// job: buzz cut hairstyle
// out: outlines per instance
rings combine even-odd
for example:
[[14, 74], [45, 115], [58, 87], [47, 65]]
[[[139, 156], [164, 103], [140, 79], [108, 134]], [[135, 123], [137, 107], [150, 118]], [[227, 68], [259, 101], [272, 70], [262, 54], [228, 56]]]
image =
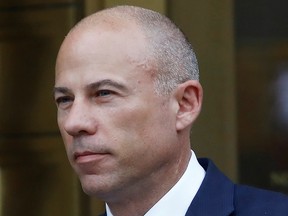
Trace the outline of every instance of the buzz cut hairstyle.
[[94, 20], [93, 16], [97, 17], [102, 15], [117, 18], [130, 20], [134, 21], [144, 34], [147, 40], [149, 58], [156, 62], [156, 72], [154, 79], [155, 90], [158, 95], [166, 95], [170, 93], [180, 84], [190, 80], [195, 80], [199, 81], [199, 70], [196, 55], [190, 43], [178, 26], [167, 17], [159, 13], [152, 10], [134, 6], [124, 6], [122, 5], [100, 11], [89, 17], [85, 18], [73, 28], [84, 23], [89, 25]]

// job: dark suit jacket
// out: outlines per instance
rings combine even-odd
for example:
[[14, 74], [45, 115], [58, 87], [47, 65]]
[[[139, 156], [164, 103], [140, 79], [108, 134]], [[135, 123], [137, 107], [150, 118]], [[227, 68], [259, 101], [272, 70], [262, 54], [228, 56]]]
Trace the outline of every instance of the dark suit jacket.
[[[288, 196], [278, 193], [241, 185], [236, 185], [231, 181], [220, 171], [218, 169], [211, 160], [205, 159], [198, 159], [199, 162], [206, 171], [205, 177], [197, 193], [187, 211], [185, 216], [288, 216]], [[171, 216], [178, 216], [176, 215], [168, 215]], [[101, 216], [107, 215], [105, 214]]]

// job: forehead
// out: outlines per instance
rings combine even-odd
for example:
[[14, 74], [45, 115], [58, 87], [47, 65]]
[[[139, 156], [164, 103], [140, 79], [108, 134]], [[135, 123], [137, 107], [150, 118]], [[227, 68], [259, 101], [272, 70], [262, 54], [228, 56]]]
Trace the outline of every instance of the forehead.
[[72, 31], [63, 42], [57, 58], [56, 67], [56, 82], [72, 75], [75, 76], [83, 76], [83, 75], [95, 78], [108, 78], [102, 76], [126, 76], [133, 73], [143, 72], [141, 76], [149, 75], [151, 78], [152, 71], [154, 71], [154, 67], [152, 62], [149, 58], [146, 39], [140, 30], [132, 23], [121, 24], [117, 29], [114, 22], [112, 27], [109, 23], [100, 23], [93, 27], [86, 25]]
[[109, 22], [105, 20], [99, 23], [98, 22], [93, 25], [84, 24], [69, 33], [62, 45], [59, 52], [59, 56], [61, 59], [62, 54], [68, 55], [70, 54], [79, 55], [76, 57], [80, 58], [82, 56], [86, 57], [88, 55], [98, 54], [105, 55], [121, 52], [122, 56], [130, 58], [135, 57], [133, 58], [141, 57], [140, 55], [144, 56], [144, 52], [147, 51], [146, 46], [146, 41], [144, 36], [140, 30], [134, 23], [128, 22], [119, 21], [118, 27], [115, 22]]

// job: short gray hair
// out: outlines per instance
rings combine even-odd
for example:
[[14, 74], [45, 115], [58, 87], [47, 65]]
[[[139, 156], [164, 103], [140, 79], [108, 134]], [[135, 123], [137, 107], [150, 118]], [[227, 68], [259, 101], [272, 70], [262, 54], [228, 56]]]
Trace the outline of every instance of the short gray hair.
[[150, 40], [148, 43], [152, 52], [153, 58], [156, 59], [157, 71], [155, 79], [155, 89], [160, 95], [164, 94], [168, 94], [176, 88], [180, 84], [188, 80], [199, 80], [199, 70], [196, 55], [191, 45], [181, 30], [169, 19], [165, 16], [157, 12], [146, 9], [134, 7], [127, 7], [123, 6], [118, 8], [125, 11], [136, 11], [133, 13], [130, 12], [135, 19], [137, 23], [140, 23], [140, 28], [142, 28]]
[[[143, 32], [147, 40], [148, 48], [148, 55], [152, 55], [149, 57], [154, 60], [156, 64], [156, 71], [154, 80], [156, 92], [160, 95], [165, 95], [170, 93], [180, 84], [188, 80], [199, 80], [199, 72], [197, 59], [194, 50], [184, 34], [169, 18], [157, 12], [148, 9], [132, 6], [117, 6], [115, 7], [106, 9], [95, 14], [95, 16], [100, 15], [123, 19], [131, 20], [135, 22]], [[89, 19], [87, 20], [89, 24]]]

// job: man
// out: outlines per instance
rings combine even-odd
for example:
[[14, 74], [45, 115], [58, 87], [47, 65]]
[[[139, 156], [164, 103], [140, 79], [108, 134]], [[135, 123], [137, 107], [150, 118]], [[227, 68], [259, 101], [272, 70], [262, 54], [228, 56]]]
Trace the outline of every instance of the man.
[[191, 215], [196, 216], [219, 215], [288, 215], [288, 199], [283, 195], [235, 185], [231, 182], [207, 159], [197, 160], [195, 153], [191, 150], [189, 137], [191, 127], [199, 114], [202, 102], [202, 88], [199, 82], [199, 75], [196, 57], [190, 45], [183, 34], [168, 18], [150, 10], [129, 6], [119, 6], [96, 13], [82, 20], [69, 32], [60, 49], [56, 64], [55, 99], [58, 109], [58, 123], [70, 163], [79, 177], [84, 191], [89, 195], [97, 197], [106, 202], [106, 215], [123, 216], [162, 216], [172, 216]]

